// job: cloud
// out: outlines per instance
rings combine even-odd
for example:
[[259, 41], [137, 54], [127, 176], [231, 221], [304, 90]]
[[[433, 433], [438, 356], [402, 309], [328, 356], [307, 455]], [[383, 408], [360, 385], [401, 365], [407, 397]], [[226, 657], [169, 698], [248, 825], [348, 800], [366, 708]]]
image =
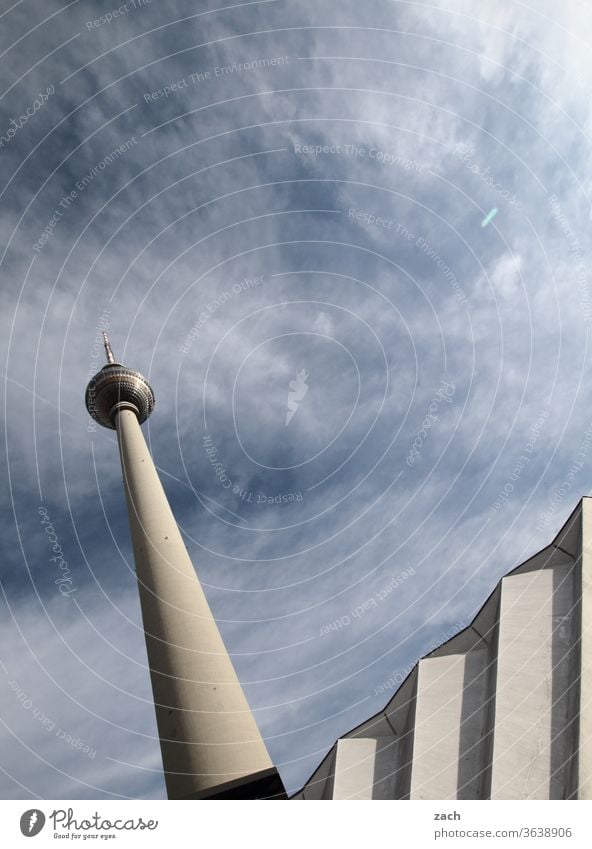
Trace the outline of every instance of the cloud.
[[[179, 0], [172, 8], [155, 3], [89, 29], [104, 4], [15, 6], [3, 20], [5, 92], [0, 92], [0, 136], [45, 86], [56, 91], [0, 149], [2, 176], [0, 336], [5, 382], [4, 588], [2, 718], [7, 732], [0, 796], [83, 798], [164, 795], [115, 434], [93, 427], [83, 405], [85, 383], [102, 362], [96, 333], [107, 325], [117, 357], [149, 376], [158, 404], [144, 430], [187, 545], [272, 754], [288, 787], [297, 789], [335, 738], [381, 706], [377, 686], [408, 667], [450, 627], [471, 617], [503, 573], [547, 542], [591, 480], [587, 455], [560, 513], [547, 516], [550, 500], [573, 463], [590, 423], [585, 385], [590, 315], [589, 249], [587, 21], [574, 3], [549, 11], [463, 3], [374, 4], [362, 21], [358, 3], [256, 3], [225, 10], [199, 9]], [[78, 589], [72, 599], [60, 598], [37, 510], [48, 509]], [[61, 729], [97, 748], [94, 760], [49, 731], [13, 694], [7, 676]], [[495, 505], [543, 413], [543, 423], [508, 501]], [[304, 368], [309, 389], [286, 428], [289, 382]], [[415, 573], [362, 617], [351, 614], [409, 567]], [[455, 390], [426, 430], [424, 423], [443, 379]], [[203, 438], [209, 436], [226, 478], [216, 474]], [[412, 467], [404, 461], [419, 438], [422, 448]], [[480, 223], [494, 206], [499, 212], [484, 229]], [[321, 632], [346, 616], [351, 624]]]

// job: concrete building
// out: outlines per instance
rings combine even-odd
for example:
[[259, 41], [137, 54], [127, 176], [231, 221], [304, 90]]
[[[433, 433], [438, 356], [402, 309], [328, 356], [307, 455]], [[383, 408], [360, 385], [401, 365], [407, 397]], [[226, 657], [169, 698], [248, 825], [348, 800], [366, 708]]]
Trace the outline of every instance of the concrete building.
[[592, 799], [592, 499], [584, 497], [552, 543], [503, 578], [470, 625], [464, 630], [419, 661], [384, 709], [339, 739], [294, 799], [418, 799], [441, 800], [466, 799]]
[[117, 432], [155, 708], [168, 796], [172, 799], [227, 798], [247, 799], [266, 798], [285, 798], [284, 788], [268, 753], [223, 642], [166, 497], [140, 427], [154, 408], [154, 394], [144, 376], [115, 362], [105, 333], [106, 366], [90, 380], [86, 392], [86, 405], [91, 416], [102, 425]]

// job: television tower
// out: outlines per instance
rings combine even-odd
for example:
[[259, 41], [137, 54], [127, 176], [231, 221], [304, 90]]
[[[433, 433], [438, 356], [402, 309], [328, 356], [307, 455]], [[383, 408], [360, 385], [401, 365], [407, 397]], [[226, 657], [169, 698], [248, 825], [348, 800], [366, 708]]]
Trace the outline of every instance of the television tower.
[[140, 427], [153, 411], [155, 400], [152, 388], [141, 374], [116, 362], [107, 337], [103, 332], [107, 363], [89, 382], [85, 399], [88, 412], [98, 423], [117, 432], [155, 708], [168, 797], [174, 799], [231, 798], [241, 799], [286, 798], [279, 774], [272, 763], [226, 649], [170, 507]]

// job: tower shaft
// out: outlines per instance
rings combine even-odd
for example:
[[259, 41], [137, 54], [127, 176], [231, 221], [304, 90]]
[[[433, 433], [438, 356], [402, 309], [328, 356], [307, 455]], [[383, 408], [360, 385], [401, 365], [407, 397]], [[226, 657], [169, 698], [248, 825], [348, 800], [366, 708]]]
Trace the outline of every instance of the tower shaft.
[[228, 654], [176, 523], [134, 411], [123, 407], [113, 414], [120, 453], [154, 700], [168, 795], [170, 799], [217, 797], [256, 798], [277, 792], [281, 785]]

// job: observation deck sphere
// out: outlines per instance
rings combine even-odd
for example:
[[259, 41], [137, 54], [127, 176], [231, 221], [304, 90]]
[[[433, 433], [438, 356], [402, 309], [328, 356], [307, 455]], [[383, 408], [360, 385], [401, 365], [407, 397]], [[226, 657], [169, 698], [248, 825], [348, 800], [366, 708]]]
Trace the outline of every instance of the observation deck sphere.
[[140, 373], [117, 363], [108, 363], [90, 380], [86, 390], [85, 401], [88, 412], [100, 425], [115, 430], [114, 417], [114, 408], [118, 405], [123, 405], [136, 411], [140, 425], [146, 421], [154, 408], [155, 400], [153, 390], [144, 376]]

